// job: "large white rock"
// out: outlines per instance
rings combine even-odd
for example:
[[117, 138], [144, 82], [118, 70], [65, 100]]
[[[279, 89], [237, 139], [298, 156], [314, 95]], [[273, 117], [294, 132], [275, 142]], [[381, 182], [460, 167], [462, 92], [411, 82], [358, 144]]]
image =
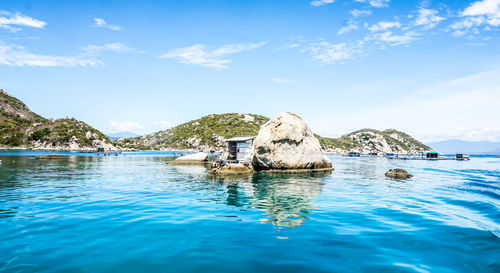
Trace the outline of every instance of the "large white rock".
[[332, 165], [331, 161], [327, 156], [323, 154], [319, 141], [315, 137], [309, 126], [297, 115], [289, 112], [285, 112], [270, 120], [262, 126], [254, 142], [254, 155], [252, 161], [254, 169], [259, 170], [284, 170], [331, 169]]
[[204, 162], [207, 160], [208, 156], [208, 154], [203, 152], [198, 152], [200, 153], [190, 154], [176, 158], [173, 163], [199, 163]]

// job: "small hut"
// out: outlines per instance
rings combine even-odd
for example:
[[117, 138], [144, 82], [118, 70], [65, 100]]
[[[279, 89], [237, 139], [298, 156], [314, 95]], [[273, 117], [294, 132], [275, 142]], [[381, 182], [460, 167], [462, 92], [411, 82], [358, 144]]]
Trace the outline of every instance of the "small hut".
[[437, 160], [438, 158], [438, 153], [436, 152], [427, 152], [426, 155], [426, 159], [429, 160]]
[[226, 140], [228, 149], [228, 156], [227, 160], [237, 160], [239, 161], [250, 160], [253, 154], [253, 142], [256, 136], [243, 136], [241, 137], [237, 137], [231, 138]]

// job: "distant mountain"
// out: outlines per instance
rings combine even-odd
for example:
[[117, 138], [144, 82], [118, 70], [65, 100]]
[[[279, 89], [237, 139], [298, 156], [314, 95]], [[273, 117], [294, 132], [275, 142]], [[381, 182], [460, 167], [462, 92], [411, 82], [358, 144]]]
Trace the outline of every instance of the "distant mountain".
[[498, 154], [500, 149], [500, 142], [478, 141], [472, 142], [474, 141], [450, 140], [441, 141], [428, 143], [426, 144], [441, 153], [446, 154], [466, 153], [471, 154], [493, 154], [496, 150], [496, 154]]
[[374, 129], [363, 129], [344, 135], [339, 138], [331, 138], [319, 137], [320, 142], [324, 150], [328, 152], [343, 153], [350, 151], [353, 151], [363, 153], [389, 153], [414, 154], [423, 153], [432, 149], [405, 133], [392, 129], [388, 129], [383, 131], [379, 131]]
[[106, 135], [110, 140], [115, 141], [122, 138], [131, 138], [140, 136], [141, 135], [131, 132], [120, 132], [116, 133], [106, 134]]
[[21, 101], [16, 98], [11, 96], [1, 88], [0, 91], [0, 146], [5, 147], [17, 147], [47, 149], [62, 150], [92, 150], [99, 146], [109, 150], [115, 148], [107, 137], [99, 131], [84, 122], [71, 118], [66, 118], [54, 120], [47, 119], [33, 112]]
[[[167, 149], [220, 150], [225, 148], [225, 144], [224, 139], [239, 136], [253, 136], [257, 135], [262, 125], [270, 119], [264, 116], [253, 114], [249, 114], [227, 113], [228, 114], [214, 114], [202, 117], [202, 118], [181, 124], [170, 129], [138, 137], [121, 139], [115, 142], [115, 144], [125, 148], [144, 149]], [[357, 151], [363, 153], [379, 152], [396, 153], [418, 153], [430, 150], [432, 149], [406, 134], [392, 129], [383, 131], [379, 131], [372, 129], [364, 129], [346, 135], [339, 138], [329, 138], [316, 135], [320, 142], [325, 152], [344, 153], [350, 151]]]
[[486, 153], [484, 154], [495, 155], [500, 155], [500, 148], [493, 150]]

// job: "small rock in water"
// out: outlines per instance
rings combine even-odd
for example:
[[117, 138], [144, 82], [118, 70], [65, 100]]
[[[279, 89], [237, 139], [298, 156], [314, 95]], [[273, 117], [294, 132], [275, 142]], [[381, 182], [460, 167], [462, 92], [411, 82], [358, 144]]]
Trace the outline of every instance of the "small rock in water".
[[401, 179], [407, 179], [412, 177], [412, 175], [405, 170], [401, 169], [391, 169], [385, 173], [385, 177], [386, 176], [390, 178]]
[[217, 167], [218, 166], [212, 166], [212, 168], [207, 172], [214, 174], [250, 174], [254, 172], [253, 168], [251, 166], [243, 165], [245, 164], [235, 163], [237, 164], [233, 164], [221, 166]]

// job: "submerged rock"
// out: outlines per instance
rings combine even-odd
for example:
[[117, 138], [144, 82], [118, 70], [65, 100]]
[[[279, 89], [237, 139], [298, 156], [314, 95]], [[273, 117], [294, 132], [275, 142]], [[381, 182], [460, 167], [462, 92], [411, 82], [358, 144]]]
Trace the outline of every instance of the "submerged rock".
[[317, 171], [328, 171], [332, 170], [332, 164], [329, 158], [323, 154], [320, 144], [307, 124], [297, 115], [289, 112], [285, 112], [270, 120], [262, 126], [254, 142], [254, 153], [252, 161], [253, 168], [258, 171], [282, 171], [286, 172]]
[[207, 162], [208, 160], [208, 153], [200, 152], [199, 153], [191, 154], [179, 157], [169, 163], [173, 164], [203, 164]]
[[390, 178], [401, 179], [407, 179], [412, 177], [412, 175], [405, 170], [401, 169], [391, 169], [385, 173], [385, 177], [386, 176]]
[[243, 164], [238, 163], [236, 164], [231, 164], [217, 167], [213, 167], [207, 172], [214, 174], [220, 175], [227, 174], [250, 174], [254, 172], [253, 168], [251, 166]]

